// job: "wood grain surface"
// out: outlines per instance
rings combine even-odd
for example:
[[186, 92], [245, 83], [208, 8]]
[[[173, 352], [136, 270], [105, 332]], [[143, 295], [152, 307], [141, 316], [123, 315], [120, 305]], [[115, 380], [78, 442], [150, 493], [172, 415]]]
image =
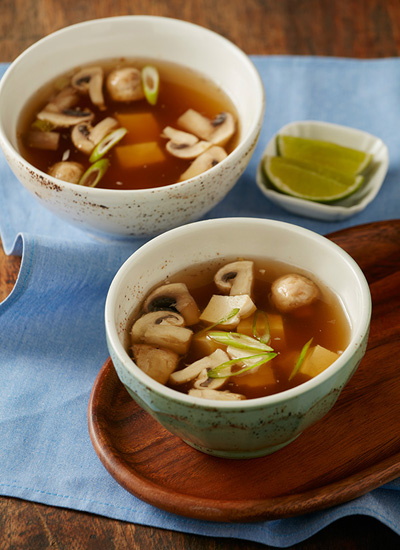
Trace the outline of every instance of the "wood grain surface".
[[[70, 24], [94, 18], [130, 14], [149, 14], [181, 18], [211, 28], [233, 41], [247, 53], [266, 55], [287, 54], [374, 58], [400, 56], [400, 2], [396, 0], [144, 0], [98, 0], [92, 3], [85, 0], [0, 0], [0, 61], [10, 62], [27, 47], [47, 34]], [[201, 550], [260, 550], [269, 546], [239, 540], [213, 539], [125, 523], [84, 513], [3, 497], [0, 501], [0, 550], [92, 549], [97, 550], [126, 549], [153, 550], [179, 549]], [[354, 516], [334, 523], [309, 539], [292, 547], [298, 550], [336, 549], [347, 550], [399, 549], [400, 539], [388, 528], [372, 518]], [[391, 277], [381, 278], [382, 264], [396, 260], [384, 257], [377, 260], [371, 255], [368, 269], [373, 296], [380, 304], [374, 311], [378, 321], [371, 337], [373, 342], [383, 339], [389, 347], [392, 337], [392, 321], [396, 319], [396, 311], [391, 308], [391, 293], [397, 281]], [[18, 275], [20, 259], [16, 257], [6, 257], [0, 248], [0, 299], [4, 299], [12, 289]], [[370, 243], [361, 239], [355, 254], [361, 253]], [[379, 312], [389, 312], [391, 322], [386, 322]]]
[[90, 433], [96, 452], [109, 472], [127, 490], [152, 504], [174, 513], [198, 519], [225, 521], [244, 521], [264, 519], [277, 519], [316, 511], [348, 501], [400, 476], [400, 442], [397, 423], [391, 420], [400, 416], [400, 220], [349, 228], [338, 233], [332, 238], [356, 259], [368, 278], [373, 296], [373, 311], [368, 349], [356, 373], [343, 391], [334, 407], [324, 419], [305, 431], [297, 440], [278, 452], [262, 458], [249, 460], [224, 460], [199, 453], [168, 432], [131, 400], [117, 376], [110, 359], [104, 365], [93, 388], [88, 411]]

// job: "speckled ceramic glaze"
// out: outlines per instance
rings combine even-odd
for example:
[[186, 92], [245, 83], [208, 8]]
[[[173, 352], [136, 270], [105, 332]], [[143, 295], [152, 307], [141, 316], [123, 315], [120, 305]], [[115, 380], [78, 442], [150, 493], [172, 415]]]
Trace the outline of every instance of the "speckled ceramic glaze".
[[[272, 453], [291, 442], [309, 426], [319, 420], [331, 409], [343, 388], [355, 371], [366, 350], [371, 311], [371, 299], [368, 285], [362, 272], [349, 255], [326, 238], [294, 225], [267, 220], [240, 218], [196, 222], [168, 232], [150, 241], [131, 256], [120, 269], [110, 287], [105, 308], [105, 323], [109, 352], [119, 377], [133, 398], [168, 430], [199, 450], [217, 456], [233, 458], [250, 458]], [[331, 288], [340, 298], [351, 322], [351, 339], [348, 347], [335, 363], [315, 378], [295, 388], [276, 395], [239, 402], [221, 402], [201, 399], [179, 393], [152, 380], [137, 367], [127, 353], [128, 322], [149, 290], [167, 277], [190, 265], [214, 259], [218, 257], [272, 258], [304, 269]]]
[[[235, 184], [247, 165], [255, 147], [262, 124], [264, 109], [264, 91], [260, 77], [250, 59], [233, 44], [214, 32], [186, 22], [167, 18], [147, 16], [124, 16], [86, 22], [63, 29], [41, 40], [28, 49], [14, 61], [0, 82], [0, 144], [7, 160], [18, 179], [43, 205], [64, 219], [83, 228], [97, 232], [127, 236], [140, 236], [153, 235], [199, 218], [221, 200]], [[33, 93], [59, 75], [77, 66], [120, 57], [144, 57], [174, 62], [194, 69], [215, 82], [229, 96], [236, 108], [239, 120], [240, 136], [238, 146], [229, 156], [206, 173], [192, 179], [166, 187], [131, 191], [85, 188], [55, 179], [36, 169], [22, 158], [17, 149], [16, 131], [21, 110]]]

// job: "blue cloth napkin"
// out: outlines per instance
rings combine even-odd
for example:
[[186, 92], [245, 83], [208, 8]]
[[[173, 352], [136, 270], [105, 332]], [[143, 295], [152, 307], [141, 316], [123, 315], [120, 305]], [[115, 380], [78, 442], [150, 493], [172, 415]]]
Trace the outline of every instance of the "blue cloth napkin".
[[[255, 541], [277, 547], [287, 547], [307, 538], [337, 519], [349, 515], [362, 514], [376, 518], [400, 535], [400, 481], [396, 480], [354, 501], [324, 511], [290, 519], [244, 524], [209, 523], [175, 516], [144, 503], [122, 489], [106, 471], [97, 457], [89, 439], [86, 417], [89, 395], [98, 371], [108, 356], [103, 325], [103, 309], [109, 284], [122, 262], [146, 240], [125, 241], [95, 237], [67, 224], [42, 208], [22, 187], [14, 177], [0, 153], [0, 228], [3, 245], [7, 253], [22, 255], [21, 269], [14, 291], [0, 306], [0, 494], [85, 511], [141, 524], [216, 537], [231, 537]], [[249, 216], [288, 221], [324, 234], [358, 224], [400, 217], [400, 133], [398, 127], [400, 116], [400, 59], [372, 60], [367, 61], [308, 57], [252, 57], [265, 83], [267, 103], [265, 121], [257, 149], [244, 175], [226, 198], [205, 217]], [[390, 168], [384, 184], [376, 199], [362, 213], [342, 222], [322, 222], [292, 215], [267, 201], [255, 185], [256, 164], [270, 137], [286, 123], [306, 119], [322, 120], [355, 127], [379, 136], [389, 146]], [[4, 63], [0, 68], [0, 76], [7, 67]]]

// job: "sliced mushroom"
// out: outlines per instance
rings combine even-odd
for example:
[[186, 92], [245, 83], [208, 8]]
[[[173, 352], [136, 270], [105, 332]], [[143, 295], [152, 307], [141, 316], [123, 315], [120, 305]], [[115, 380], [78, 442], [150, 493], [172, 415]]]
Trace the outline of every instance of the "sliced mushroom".
[[62, 161], [57, 163], [50, 167], [49, 171], [49, 175], [58, 179], [72, 183], [78, 183], [84, 171], [83, 165], [77, 162], [69, 161]]
[[87, 110], [83, 111], [78, 109], [73, 109], [67, 108], [59, 111], [50, 109], [46, 107], [36, 115], [38, 119], [47, 121], [51, 123], [56, 127], [70, 127], [75, 125], [79, 123], [91, 121], [95, 115], [91, 111]]
[[169, 380], [171, 384], [178, 385], [184, 384], [193, 380], [204, 370], [209, 370], [216, 367], [229, 360], [229, 357], [223, 350], [219, 349], [213, 353], [196, 361], [183, 369], [174, 372], [170, 375]]
[[99, 66], [93, 66], [84, 68], [73, 76], [71, 82], [72, 86], [81, 93], [88, 94], [93, 104], [102, 110], [106, 109], [105, 105], [103, 91], [103, 84], [104, 76], [103, 69]]
[[145, 312], [160, 311], [171, 311], [182, 315], [186, 324], [190, 326], [198, 323], [200, 314], [199, 308], [190, 293], [185, 283], [173, 283], [160, 286], [150, 293], [146, 299], [143, 307]]
[[193, 334], [191, 330], [185, 327], [185, 322], [183, 317], [176, 313], [161, 311], [147, 313], [140, 317], [133, 325], [131, 332], [132, 344], [145, 343], [151, 345], [168, 349], [180, 355], [185, 354], [188, 350]]
[[227, 390], [222, 391], [211, 389], [201, 389], [193, 388], [189, 390], [188, 394], [194, 397], [198, 397], [207, 399], [225, 401], [230, 401], [245, 400], [246, 398], [244, 395], [236, 393], [231, 392]]
[[227, 112], [223, 112], [219, 114], [212, 120], [205, 117], [200, 113], [192, 109], [188, 109], [185, 113], [178, 118], [178, 125], [185, 130], [194, 134], [200, 138], [220, 146], [224, 146], [234, 134], [236, 129], [236, 124], [233, 116]]
[[254, 281], [254, 262], [244, 260], [229, 263], [219, 269], [215, 275], [214, 281], [219, 291], [225, 294], [236, 295], [240, 295], [244, 294], [251, 295], [252, 293]]
[[227, 157], [227, 153], [222, 147], [216, 146], [212, 146], [194, 160], [189, 167], [180, 177], [180, 181], [186, 180], [196, 176], [210, 169], [216, 165]]
[[57, 150], [59, 145], [60, 138], [60, 134], [58, 132], [48, 131], [33, 130], [28, 132], [26, 141], [28, 146], [30, 147], [47, 150]]
[[90, 139], [96, 145], [113, 130], [118, 127], [118, 121], [112, 117], [106, 117], [97, 124], [91, 129], [91, 135]]
[[78, 124], [72, 129], [71, 136], [72, 141], [77, 149], [86, 154], [90, 155], [96, 145], [107, 135], [118, 126], [117, 120], [111, 117], [107, 117], [94, 126], [94, 127], [89, 123]]
[[211, 147], [212, 143], [204, 141], [200, 141], [197, 137], [192, 134], [175, 129], [171, 127], [165, 127], [161, 136], [169, 139], [165, 149], [172, 155], [179, 158], [188, 159], [192, 159], [197, 157]]
[[272, 300], [278, 310], [282, 312], [289, 312], [303, 306], [310, 305], [319, 295], [319, 290], [317, 285], [308, 278], [299, 274], [287, 274], [274, 281], [271, 287], [271, 292]]
[[[216, 328], [220, 328], [231, 329], [236, 327], [242, 318], [245, 318], [251, 315], [256, 309], [256, 307], [249, 295], [225, 296], [217, 295], [213, 295], [208, 304], [200, 316], [200, 320], [208, 324], [213, 325], [217, 322]], [[234, 309], [239, 309], [237, 314], [222, 322], [220, 321], [230, 316], [230, 315]]]
[[195, 380], [193, 384], [193, 388], [202, 389], [218, 389], [223, 387], [227, 383], [227, 378], [212, 378], [208, 376], [209, 369], [203, 369], [200, 373]]
[[77, 91], [71, 86], [66, 86], [54, 97], [52, 99], [47, 106], [47, 109], [51, 110], [60, 111], [64, 109], [69, 109], [73, 107], [78, 103], [79, 97]]
[[124, 67], [115, 69], [109, 73], [106, 82], [107, 89], [112, 99], [119, 102], [127, 102], [139, 100], [144, 98], [144, 93], [142, 83], [141, 71], [133, 67]]
[[171, 373], [176, 369], [179, 360], [179, 356], [171, 350], [153, 347], [146, 344], [136, 344], [132, 346], [132, 350], [135, 362], [138, 367], [149, 376], [162, 384], [166, 384]]

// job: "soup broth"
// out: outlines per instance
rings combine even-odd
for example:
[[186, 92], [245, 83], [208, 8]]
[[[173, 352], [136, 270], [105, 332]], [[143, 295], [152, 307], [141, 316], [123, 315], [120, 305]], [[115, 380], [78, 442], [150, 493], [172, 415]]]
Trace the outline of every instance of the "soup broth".
[[[176, 123], [186, 111], [194, 111], [212, 123], [219, 122], [221, 112], [233, 117], [235, 125], [235, 132], [221, 147], [228, 155], [234, 148], [238, 140], [237, 118], [233, 104], [225, 93], [215, 84], [191, 69], [166, 62], [139, 59], [129, 60], [121, 59], [98, 63], [103, 73], [102, 91], [104, 96], [104, 106], [95, 106], [87, 93], [79, 93], [79, 102], [68, 110], [91, 111], [95, 117], [89, 122], [92, 127], [108, 117], [117, 120], [117, 128], [124, 128], [128, 131], [109, 151], [105, 157], [109, 163], [106, 171], [95, 186], [112, 189], [144, 189], [170, 185], [179, 182], [197, 157], [183, 158], [170, 153], [165, 147], [169, 140], [162, 132], [168, 127], [188, 132]], [[60, 162], [75, 162], [83, 167], [79, 176], [91, 167], [88, 153], [84, 153], [71, 139], [73, 126], [59, 127], [38, 121], [37, 117], [60, 91], [69, 87], [71, 80], [80, 68], [58, 78], [37, 93], [25, 108], [19, 124], [18, 137], [20, 151], [26, 160], [42, 171], [54, 175], [50, 170]], [[159, 88], [156, 103], [151, 105], [145, 96], [131, 101], [114, 100], [107, 88], [107, 78], [113, 70], [134, 67], [140, 72], [148, 65], [155, 67], [159, 77]], [[42, 145], [43, 131], [60, 134], [55, 150], [47, 149]], [[55, 175], [61, 179], [77, 183], [60, 175]], [[90, 178], [85, 185], [93, 186]], [[214, 164], [223, 158], [218, 157]], [[200, 142], [204, 139], [196, 136]], [[179, 156], [179, 147], [175, 148]]]
[[[345, 312], [337, 296], [331, 291], [307, 274], [301, 273], [291, 266], [270, 260], [253, 260], [253, 278], [250, 294], [254, 307], [250, 314], [245, 313], [236, 326], [227, 328], [220, 323], [213, 324], [206, 314], [214, 296], [221, 296], [221, 291], [216, 282], [216, 273], [226, 265], [238, 265], [227, 260], [189, 268], [166, 281], [167, 286], [178, 282], [186, 285], [199, 310], [200, 319], [192, 325], [187, 325], [193, 333], [188, 350], [179, 355], [178, 363], [165, 383], [176, 391], [207, 397], [207, 393], [200, 394], [198, 390], [213, 388], [210, 398], [218, 397], [216, 391], [225, 398], [232, 394], [243, 399], [255, 398], [278, 393], [299, 385], [321, 372], [340, 356], [349, 343], [350, 326]], [[247, 365], [239, 361], [232, 366], [232, 355], [211, 365], [206, 365], [207, 377], [201, 381], [195, 378], [185, 381], [178, 373], [215, 352], [216, 349], [235, 353], [235, 349], [213, 340], [212, 334], [243, 334], [252, 340], [266, 342], [271, 350], [272, 358], [260, 355], [268, 351], [239, 350], [243, 357], [259, 356], [256, 361], [261, 361], [261, 365], [243, 370]], [[276, 284], [289, 274], [294, 274], [303, 280], [310, 281], [317, 293], [310, 303], [301, 304], [291, 310], [283, 311], [286, 307], [276, 301]], [[209, 377], [213, 370], [224, 374], [218, 362], [229, 361], [231, 372], [235, 374], [221, 379]], [[177, 311], [168, 300], [158, 305], [166, 311]], [[145, 315], [148, 310], [148, 299], [138, 317]], [[231, 306], [222, 313], [215, 316], [219, 322]], [[136, 363], [135, 346], [134, 341], [131, 351]], [[223, 384], [213, 390], [216, 381]], [[233, 274], [227, 272], [227, 281]]]

